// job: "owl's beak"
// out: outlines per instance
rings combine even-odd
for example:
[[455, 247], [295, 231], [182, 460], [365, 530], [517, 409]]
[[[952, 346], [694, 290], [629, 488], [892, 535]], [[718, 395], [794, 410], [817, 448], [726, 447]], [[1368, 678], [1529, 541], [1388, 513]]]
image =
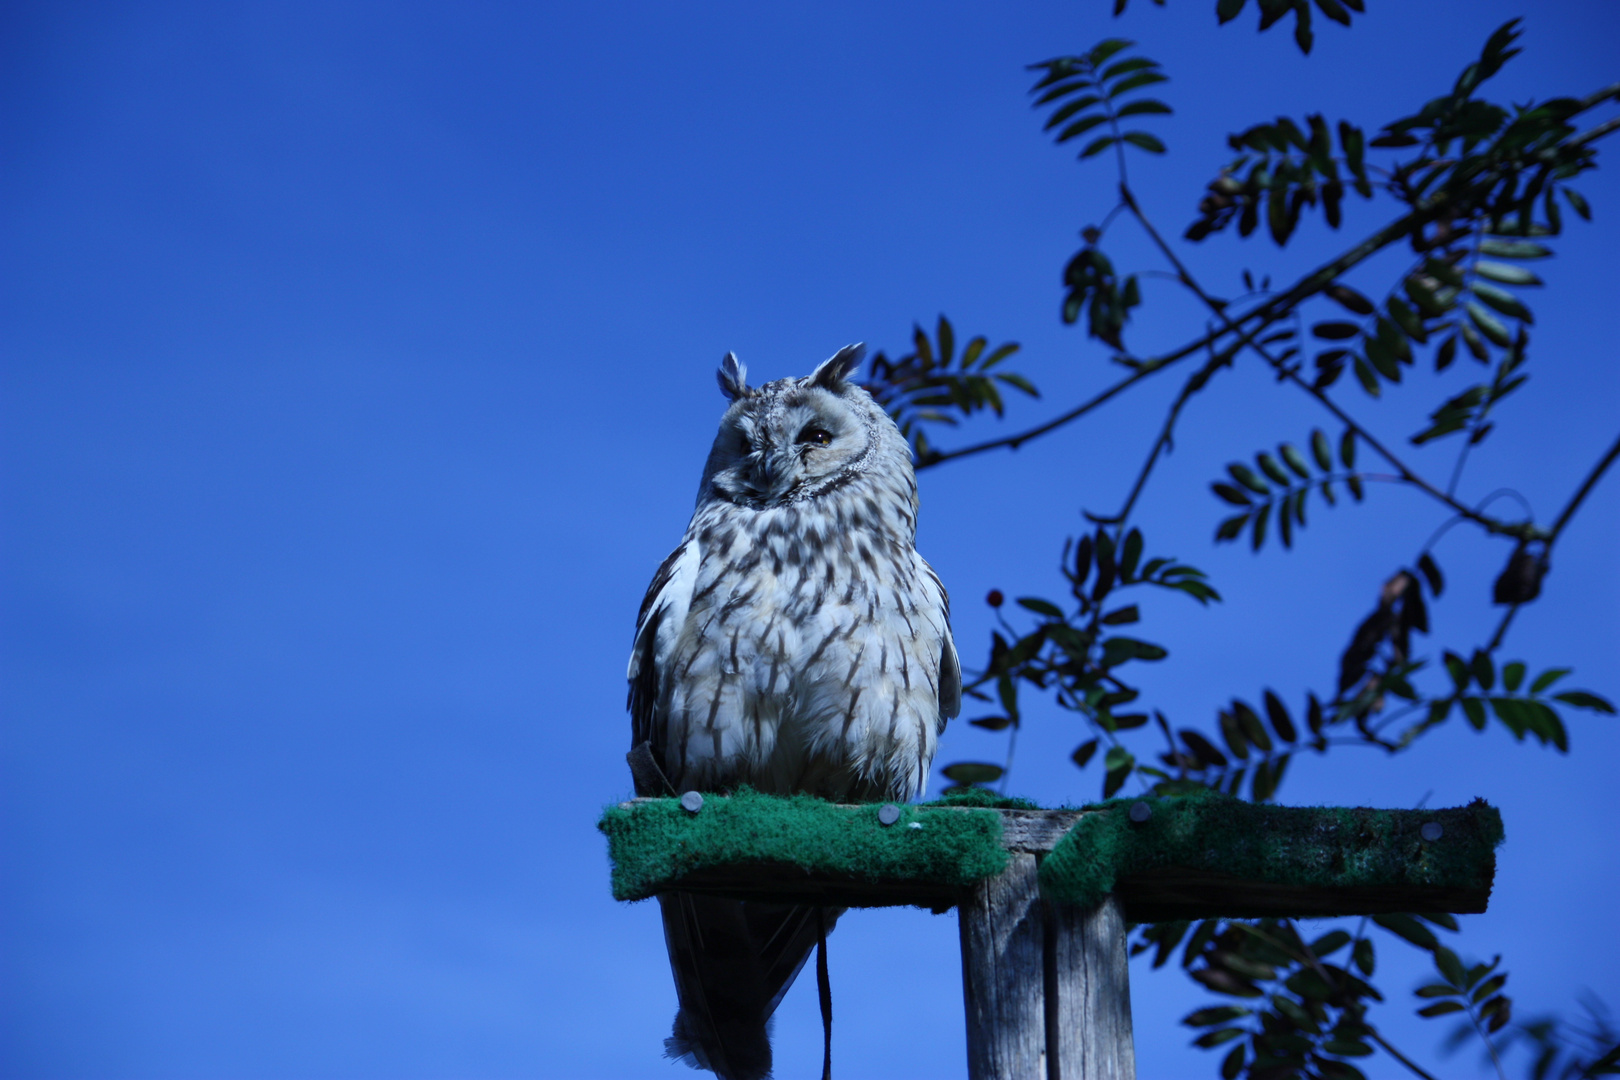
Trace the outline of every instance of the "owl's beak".
[[752, 461], [750, 472], [754, 487], [765, 497], [779, 496], [791, 483], [795, 465], [791, 449], [786, 450], [767, 446], [756, 451], [751, 455]]

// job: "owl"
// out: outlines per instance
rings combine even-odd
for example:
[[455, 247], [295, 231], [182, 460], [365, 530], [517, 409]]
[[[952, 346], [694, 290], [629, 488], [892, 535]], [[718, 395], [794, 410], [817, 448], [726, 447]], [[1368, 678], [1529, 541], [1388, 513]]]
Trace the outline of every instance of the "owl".
[[[865, 349], [849, 345], [805, 376], [748, 387], [745, 367], [729, 353], [717, 373], [728, 407], [703, 470], [694, 513], [680, 545], [658, 568], [641, 607], [628, 670], [633, 772], [640, 795], [726, 790], [745, 785], [770, 793], [805, 793], [840, 802], [912, 799], [922, 791], [944, 725], [960, 708], [961, 677], [944, 586], [914, 547], [918, 500], [909, 447], [890, 417], [850, 377]], [[673, 893], [659, 897], [680, 1006], [667, 1052], [729, 1080], [753, 1080], [770, 1074], [769, 1019], [824, 927], [838, 913]]]

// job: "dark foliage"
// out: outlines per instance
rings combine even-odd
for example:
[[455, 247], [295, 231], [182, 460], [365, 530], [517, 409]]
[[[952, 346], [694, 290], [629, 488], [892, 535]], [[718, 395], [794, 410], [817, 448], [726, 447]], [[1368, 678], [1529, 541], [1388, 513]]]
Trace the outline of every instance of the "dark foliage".
[[[1313, 115], [1260, 122], [1228, 137], [1233, 156], [1207, 184], [1181, 242], [1195, 245], [1229, 229], [1287, 247], [1306, 213], [1339, 230], [1346, 197], [1389, 208], [1387, 223], [1284, 289], [1245, 270], [1239, 300], [1221, 300], [1197, 281], [1133, 196], [1126, 164], [1163, 158], [1165, 143], [1140, 125], [1172, 107], [1141, 92], [1168, 78], [1122, 38], [1032, 65], [1034, 102], [1052, 136], [1089, 166], [1111, 150], [1121, 196], [1063, 269], [1062, 321], [1082, 324], [1130, 374], [1101, 394], [1040, 425], [958, 449], [936, 449], [924, 431], [1002, 409], [1001, 385], [1035, 395], [1029, 380], [997, 367], [1017, 349], [974, 338], [958, 355], [950, 322], [941, 317], [934, 342], [918, 328], [906, 357], [876, 356], [870, 386], [914, 443], [920, 468], [1024, 442], [1079, 419], [1131, 385], [1198, 357], [1118, 512], [1087, 515], [1093, 527], [1061, 545], [1062, 598], [988, 596], [997, 624], [987, 658], [965, 689], [987, 712], [969, 723], [1009, 736], [1006, 761], [951, 763], [943, 771], [960, 793], [1007, 780], [1022, 719], [1021, 695], [1037, 694], [1077, 717], [1087, 731], [1071, 756], [1081, 771], [1098, 765], [1105, 798], [1133, 783], [1158, 796], [1214, 790], [1263, 802], [1275, 798], [1294, 756], [1359, 744], [1398, 754], [1453, 717], [1567, 753], [1569, 713], [1613, 714], [1609, 700], [1588, 691], [1559, 689], [1567, 668], [1532, 669], [1499, 655], [1515, 610], [1539, 598], [1562, 531], [1620, 451], [1616, 441], [1551, 524], [1492, 516], [1454, 498], [1470, 450], [1495, 432], [1499, 408], [1528, 378], [1535, 261], [1552, 256], [1568, 210], [1584, 221], [1592, 211], [1571, 182], [1596, 165], [1597, 140], [1618, 126], [1586, 115], [1620, 97], [1615, 90], [1508, 105], [1486, 100], [1481, 89], [1517, 53], [1518, 19], [1499, 27], [1445, 93], [1367, 136], [1350, 121]], [[1263, 364], [1279, 383], [1314, 399], [1333, 419], [1298, 442], [1270, 442], [1248, 462], [1230, 462], [1210, 489], [1225, 513], [1214, 523], [1215, 542], [1301, 544], [1310, 506], [1362, 502], [1375, 481], [1415, 488], [1450, 516], [1421, 552], [1393, 555], [1367, 615], [1346, 631], [1333, 686], [1291, 703], [1270, 689], [1225, 699], [1202, 724], [1171, 721], [1143, 685], [1169, 653], [1140, 630], [1142, 589], [1169, 590], [1206, 606], [1222, 598], [1201, 570], [1157, 554], [1130, 518], [1185, 409], [1215, 377], [1241, 360]], [[1439, 936], [1459, 931], [1451, 916], [1419, 913], [1350, 921], [1307, 941], [1289, 920], [1223, 920], [1139, 927], [1133, 947], [1164, 968], [1178, 955], [1187, 975], [1224, 1000], [1185, 1017], [1223, 1078], [1363, 1077], [1358, 1061], [1381, 1052], [1418, 1076], [1430, 1075], [1380, 1035], [1373, 1013], [1391, 996], [1374, 985], [1377, 949], [1414, 947], [1431, 955], [1438, 978], [1416, 991], [1419, 1015], [1459, 1019], [1457, 1041], [1475, 1040], [1494, 1059], [1511, 1044], [1530, 1048], [1535, 1080], [1620, 1073], [1616, 1031], [1596, 1004], [1585, 1027], [1547, 1016], [1516, 1024], [1501, 959], [1467, 963]], [[1120, 273], [1102, 248], [1109, 225], [1122, 216], [1142, 227], [1179, 283], [1207, 308], [1209, 323], [1183, 347], [1155, 358], [1132, 355], [1124, 333], [1144, 299], [1137, 273]], [[1458, 649], [1428, 649], [1429, 610], [1449, 587], [1432, 549], [1452, 523], [1475, 527], [1504, 543], [1504, 564], [1489, 593], [1506, 611], [1494, 632]], [[1446, 484], [1426, 479], [1349, 412], [1357, 397], [1417, 386], [1422, 365], [1442, 373], [1460, 360], [1480, 365], [1480, 382], [1439, 401], [1411, 445], [1451, 442], [1457, 456]], [[1262, 31], [1290, 15], [1298, 48], [1311, 50], [1313, 12], [1349, 27], [1358, 0], [1257, 0]], [[1377, 252], [1405, 244], [1412, 258], [1376, 299], [1339, 280]], [[1219, 23], [1238, 17], [1245, 0], [1218, 0]]]

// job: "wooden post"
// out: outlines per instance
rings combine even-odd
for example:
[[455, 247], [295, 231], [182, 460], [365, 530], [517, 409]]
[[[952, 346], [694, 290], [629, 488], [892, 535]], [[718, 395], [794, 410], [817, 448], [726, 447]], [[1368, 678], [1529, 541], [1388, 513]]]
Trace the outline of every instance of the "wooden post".
[[1125, 926], [1120, 905], [1112, 896], [1092, 911], [1041, 900], [1035, 855], [1018, 851], [1005, 872], [976, 886], [959, 907], [970, 1080], [1134, 1080]]
[[1127, 940], [1122, 908], [1117, 898], [1111, 895], [1093, 910], [1046, 902], [1045, 1035], [1048, 1058], [1048, 1080], [1135, 1080], [1135, 1069], [1129, 989]]
[[959, 915], [970, 1080], [1047, 1080], [1045, 1059], [1044, 960], [1044, 906], [1040, 896], [1035, 855], [1017, 851], [1006, 871], [977, 885], [958, 907]]

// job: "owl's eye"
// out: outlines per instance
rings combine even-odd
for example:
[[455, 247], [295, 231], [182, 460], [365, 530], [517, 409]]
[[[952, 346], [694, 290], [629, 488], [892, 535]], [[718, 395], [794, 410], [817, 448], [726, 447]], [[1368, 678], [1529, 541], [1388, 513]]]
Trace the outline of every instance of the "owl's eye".
[[833, 437], [830, 432], [816, 426], [806, 426], [798, 435], [796, 440], [799, 444], [826, 445], [830, 443]]
[[749, 438], [745, 435], [739, 435], [740, 452], [744, 455], [752, 454], [753, 446]]

